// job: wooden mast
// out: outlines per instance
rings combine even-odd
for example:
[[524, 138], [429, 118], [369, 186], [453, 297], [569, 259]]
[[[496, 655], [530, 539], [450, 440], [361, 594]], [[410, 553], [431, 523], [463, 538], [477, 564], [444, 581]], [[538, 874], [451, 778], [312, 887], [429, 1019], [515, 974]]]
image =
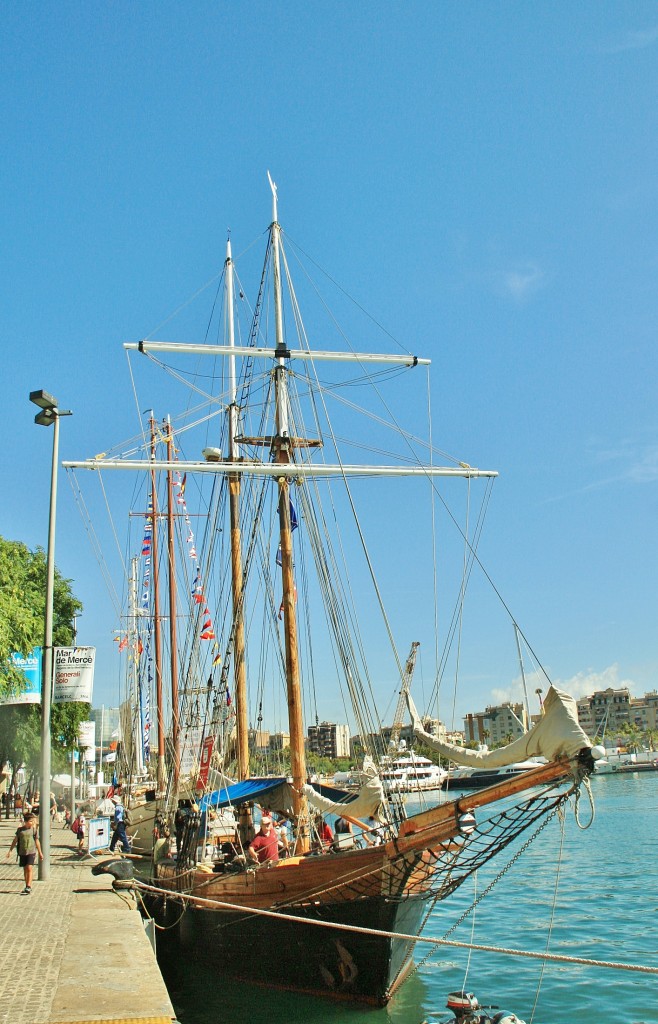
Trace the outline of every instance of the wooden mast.
[[155, 469], [153, 467], [156, 457], [156, 424], [152, 413], [149, 421], [151, 436], [151, 498], [152, 532], [151, 552], [152, 562], [153, 620], [154, 642], [154, 657], [156, 688], [156, 704], [158, 743], [157, 776], [157, 790], [159, 794], [164, 793], [166, 781], [165, 754], [165, 737], [162, 684], [162, 647], [158, 576], [158, 513]]
[[[232, 572], [233, 642], [236, 719], [236, 746], [238, 778], [240, 782], [249, 777], [248, 715], [243, 602], [243, 589], [244, 585], [241, 544], [240, 513], [240, 499], [241, 479], [239, 474], [235, 473], [228, 476], [229, 492], [231, 565]], [[241, 461], [236, 441], [239, 409], [237, 399], [235, 356], [230, 354], [228, 361], [230, 403], [228, 410], [228, 458], [231, 463]], [[225, 266], [226, 270], [225, 278], [228, 339], [230, 349], [235, 348], [233, 297], [233, 265], [229, 238], [227, 245]]]
[[[297, 853], [305, 853], [309, 847], [306, 802], [301, 790], [307, 778], [303, 724], [300, 674], [298, 650], [290, 502], [290, 486], [287, 478], [281, 475], [278, 479], [279, 514], [285, 655], [287, 698], [289, 719], [293, 808], [298, 827]], [[276, 186], [270, 177], [273, 199], [273, 219], [272, 228], [276, 346], [275, 357], [276, 435], [273, 441], [274, 459], [277, 464], [291, 463], [293, 445], [289, 429], [287, 379], [287, 351], [283, 334], [282, 293], [280, 267], [280, 227], [278, 223]]]
[[[173, 773], [173, 799], [177, 801], [180, 771], [180, 733], [178, 679], [176, 602], [175, 560], [174, 539], [174, 506], [172, 473], [170, 469], [167, 473], [167, 525], [169, 620], [172, 721]], [[167, 459], [170, 464], [173, 460], [173, 433], [169, 417], [167, 423]]]

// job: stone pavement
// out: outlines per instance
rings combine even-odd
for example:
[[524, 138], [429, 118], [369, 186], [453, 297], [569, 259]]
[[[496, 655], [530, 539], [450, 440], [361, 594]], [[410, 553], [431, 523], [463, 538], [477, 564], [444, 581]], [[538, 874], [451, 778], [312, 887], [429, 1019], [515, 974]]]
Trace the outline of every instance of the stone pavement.
[[7, 818], [0, 818], [0, 928], [4, 953], [0, 975], [0, 1024], [85, 1024], [92, 1021], [107, 1024], [172, 1024], [175, 1014], [132, 895], [113, 891], [111, 876], [94, 877], [90, 872], [96, 858], [76, 855], [77, 836], [57, 822], [51, 828], [51, 868], [49, 881], [38, 881], [36, 864], [31, 895], [20, 895], [24, 885], [23, 872], [13, 854], [9, 862], [4, 859], [21, 819]]

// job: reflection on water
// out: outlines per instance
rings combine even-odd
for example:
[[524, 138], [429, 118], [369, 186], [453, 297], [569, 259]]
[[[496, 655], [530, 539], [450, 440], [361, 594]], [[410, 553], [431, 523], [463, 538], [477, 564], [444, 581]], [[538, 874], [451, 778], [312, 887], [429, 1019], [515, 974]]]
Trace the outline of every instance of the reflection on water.
[[[527, 950], [658, 967], [658, 912], [653, 894], [658, 883], [658, 776], [604, 776], [591, 780], [597, 809], [593, 825], [583, 832], [576, 826], [572, 807], [567, 810], [564, 832], [555, 818], [521, 857], [505, 871], [517, 847], [504, 851], [447, 900], [434, 906], [424, 935], [440, 939], [475, 901], [476, 908], [450, 937], [457, 940]], [[182, 962], [170, 934], [158, 934], [160, 964], [181, 1024], [240, 1024], [264, 1015], [289, 1024], [413, 1024], [442, 1018], [448, 992], [467, 987], [485, 1004], [496, 1004], [535, 1024], [591, 1024], [595, 1020], [619, 1020], [631, 1024], [658, 1024], [658, 1010], [654, 1009], [657, 976], [532, 960], [485, 952], [417, 944], [415, 960], [423, 962], [385, 1009], [374, 1009], [248, 985], [223, 978], [220, 969]], [[503, 876], [479, 903], [480, 896], [501, 871]], [[268, 956], [268, 950], [245, 950], [245, 956]], [[585, 823], [590, 818], [584, 805], [580, 812]]]

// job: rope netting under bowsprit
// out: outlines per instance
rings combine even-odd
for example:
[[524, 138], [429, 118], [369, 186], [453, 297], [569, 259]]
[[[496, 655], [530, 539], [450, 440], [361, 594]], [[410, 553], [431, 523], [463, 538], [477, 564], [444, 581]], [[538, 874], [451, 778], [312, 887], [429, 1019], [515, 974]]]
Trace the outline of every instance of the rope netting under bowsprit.
[[431, 850], [424, 877], [418, 877], [417, 870], [406, 888], [404, 897], [422, 895], [438, 900], [446, 898], [460, 886], [466, 879], [513, 842], [536, 823], [541, 822], [530, 841], [535, 838], [550, 819], [569, 798], [571, 791], [563, 791], [559, 793], [540, 794], [522, 803], [508, 808], [476, 825], [472, 832], [457, 842], [451, 842]]

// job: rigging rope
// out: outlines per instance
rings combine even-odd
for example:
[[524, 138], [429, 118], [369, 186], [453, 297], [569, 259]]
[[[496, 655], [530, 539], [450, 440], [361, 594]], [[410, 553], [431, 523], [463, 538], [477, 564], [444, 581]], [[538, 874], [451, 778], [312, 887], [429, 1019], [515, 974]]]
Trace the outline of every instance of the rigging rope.
[[[554, 925], [557, 903], [560, 874], [564, 851], [565, 827], [565, 817], [562, 813], [558, 813], [558, 818], [560, 825], [560, 840], [559, 853], [557, 858], [555, 882], [553, 893], [553, 898], [549, 923], [546, 940], [546, 952], [548, 953]], [[544, 961], [541, 966], [535, 997], [530, 1017], [530, 1024], [533, 1024], [535, 1013], [537, 1009], [541, 987], [545, 972], [546, 962]], [[578, 790], [576, 793], [576, 802], [578, 798]]]
[[192, 901], [196, 904], [216, 910], [236, 911], [242, 914], [270, 917], [288, 922], [375, 937], [429, 944], [434, 947], [445, 947], [474, 950], [518, 957], [561, 963], [628, 971], [658, 976], [658, 967], [624, 963], [616, 961], [605, 961], [596, 959], [522, 950], [485, 944], [469, 943], [443, 938], [435, 938], [404, 933], [399, 933], [300, 917], [295, 915], [254, 908], [246, 910], [244, 906], [170, 891], [135, 880], [135, 884], [138, 889], [149, 892], [161, 897]]

